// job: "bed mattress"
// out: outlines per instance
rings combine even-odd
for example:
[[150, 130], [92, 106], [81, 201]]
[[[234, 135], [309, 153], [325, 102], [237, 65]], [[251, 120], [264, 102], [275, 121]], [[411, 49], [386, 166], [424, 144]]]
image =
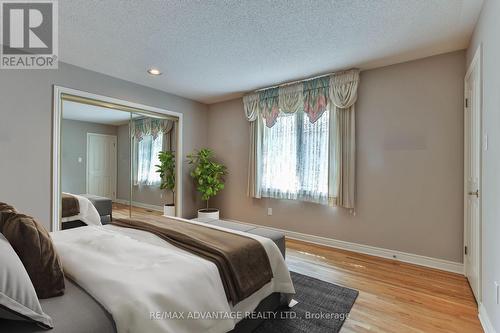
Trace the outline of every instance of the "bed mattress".
[[39, 327], [33, 323], [0, 319], [0, 331], [4, 332], [35, 333], [33, 332], [68, 333], [89, 333], [93, 332], [106, 333], [115, 333], [116, 331], [114, 322], [110, 314], [95, 300], [81, 288], [69, 279], [65, 279], [65, 294], [62, 296], [39, 300], [43, 309], [53, 320], [54, 324], [54, 328], [48, 331]]

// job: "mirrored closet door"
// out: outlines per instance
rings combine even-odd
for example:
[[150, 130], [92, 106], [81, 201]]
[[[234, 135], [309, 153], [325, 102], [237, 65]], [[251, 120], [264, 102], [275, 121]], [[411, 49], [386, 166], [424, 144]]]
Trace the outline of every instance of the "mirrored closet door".
[[61, 99], [60, 146], [59, 160], [60, 181], [59, 204], [60, 202], [59, 229], [68, 229], [88, 225], [106, 224], [117, 218], [152, 218], [163, 215], [172, 216], [178, 215], [177, 175], [179, 170], [177, 158], [179, 121], [177, 117], [71, 95], [63, 95]]

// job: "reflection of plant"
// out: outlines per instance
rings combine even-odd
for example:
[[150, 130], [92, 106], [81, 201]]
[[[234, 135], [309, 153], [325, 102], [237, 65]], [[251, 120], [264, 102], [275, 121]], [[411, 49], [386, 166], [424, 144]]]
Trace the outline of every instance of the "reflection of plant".
[[161, 182], [160, 189], [168, 190], [172, 191], [173, 203], [175, 206], [175, 195], [174, 191], [175, 187], [175, 156], [174, 152], [170, 151], [161, 151], [158, 155], [160, 163], [159, 165], [155, 165], [158, 169], [155, 171], [160, 174]]
[[197, 189], [202, 195], [202, 200], [206, 201], [208, 210], [209, 204], [209, 199], [217, 194], [221, 190], [224, 188], [224, 180], [223, 176], [227, 174], [227, 167], [213, 160], [213, 153], [210, 149], [204, 148], [196, 152], [188, 155], [187, 156], [190, 165], [194, 165], [194, 169], [190, 173], [197, 184]]

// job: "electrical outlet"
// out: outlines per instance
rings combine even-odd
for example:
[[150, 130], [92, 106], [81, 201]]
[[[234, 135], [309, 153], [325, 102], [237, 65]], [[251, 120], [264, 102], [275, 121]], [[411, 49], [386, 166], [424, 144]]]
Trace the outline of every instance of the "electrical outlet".
[[483, 150], [486, 151], [488, 150], [488, 135], [486, 134], [484, 134], [483, 139]]
[[272, 216], [273, 212], [272, 208], [267, 208], [267, 214], [268, 216]]
[[500, 304], [500, 291], [499, 284], [496, 280], [494, 283], [495, 287], [495, 291], [496, 303], [497, 305]]

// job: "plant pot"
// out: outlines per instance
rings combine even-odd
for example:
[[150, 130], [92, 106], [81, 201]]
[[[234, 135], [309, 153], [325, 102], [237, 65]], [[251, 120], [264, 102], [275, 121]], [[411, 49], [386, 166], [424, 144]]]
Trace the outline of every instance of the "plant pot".
[[169, 204], [165, 205], [164, 206], [164, 216], [169, 217], [175, 217], [176, 215], [176, 209], [175, 205]]
[[219, 209], [211, 208], [206, 208], [202, 209], [199, 209], [198, 212], [198, 218], [207, 219], [219, 219]]

